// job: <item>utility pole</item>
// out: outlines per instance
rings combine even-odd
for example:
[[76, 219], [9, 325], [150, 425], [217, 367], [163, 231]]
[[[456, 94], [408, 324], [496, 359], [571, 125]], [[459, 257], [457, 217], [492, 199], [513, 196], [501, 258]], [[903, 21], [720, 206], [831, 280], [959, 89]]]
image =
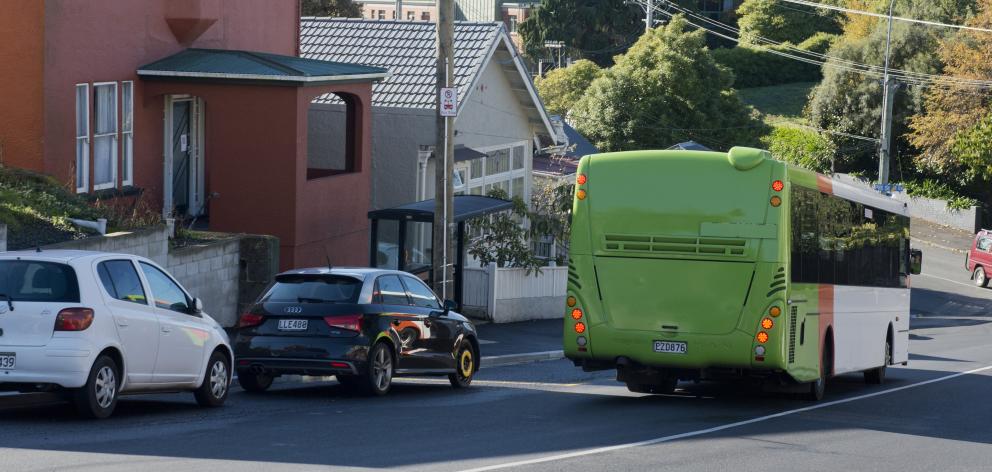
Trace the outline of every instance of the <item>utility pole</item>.
[[886, 40], [885, 61], [883, 72], [883, 95], [879, 155], [879, 183], [883, 187], [889, 183], [890, 156], [890, 148], [894, 95], [897, 88], [893, 80], [889, 76], [889, 68], [894, 0], [890, 0], [888, 19], [888, 27]]
[[434, 275], [434, 288], [446, 300], [454, 292], [451, 288], [452, 274], [450, 261], [457, 259], [452, 256], [453, 250], [452, 232], [453, 220], [453, 184], [451, 177], [454, 164], [453, 117], [445, 115], [442, 110], [442, 88], [452, 87], [454, 81], [453, 26], [454, 10], [453, 0], [437, 0], [438, 11], [437, 28], [436, 95], [437, 110], [435, 155], [435, 206], [433, 228], [432, 255], [432, 263]]
[[402, 0], [396, 0], [395, 3], [395, 19], [398, 20], [402, 20], [402, 4], [403, 6]]
[[649, 32], [653, 28], [654, 22], [654, 0], [646, 0], [646, 12], [645, 29], [645, 33]]

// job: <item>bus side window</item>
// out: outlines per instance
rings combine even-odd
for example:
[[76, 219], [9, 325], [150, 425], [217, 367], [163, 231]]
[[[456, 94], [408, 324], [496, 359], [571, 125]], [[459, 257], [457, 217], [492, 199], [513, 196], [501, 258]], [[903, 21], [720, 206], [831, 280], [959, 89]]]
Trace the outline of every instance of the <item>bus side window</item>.
[[805, 320], [804, 318], [801, 324], [799, 345], [800, 343], [801, 347], [804, 344], [805, 332]]

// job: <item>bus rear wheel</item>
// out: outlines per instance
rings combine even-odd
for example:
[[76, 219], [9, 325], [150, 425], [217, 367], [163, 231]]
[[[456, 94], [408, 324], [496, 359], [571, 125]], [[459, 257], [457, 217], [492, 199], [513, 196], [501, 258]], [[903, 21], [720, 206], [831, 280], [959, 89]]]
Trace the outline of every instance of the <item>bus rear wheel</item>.
[[830, 363], [832, 359], [832, 354], [829, 343], [823, 350], [822, 359], [820, 365], [820, 375], [818, 379], [809, 384], [809, 389], [806, 395], [806, 399], [812, 401], [821, 401], [824, 397], [827, 378], [828, 374], [832, 371], [832, 367]]
[[884, 383], [887, 365], [891, 364], [891, 348], [890, 343], [887, 338], [885, 345], [884, 362], [882, 366], [872, 369], [864, 371], [864, 379], [867, 384], [879, 385]]

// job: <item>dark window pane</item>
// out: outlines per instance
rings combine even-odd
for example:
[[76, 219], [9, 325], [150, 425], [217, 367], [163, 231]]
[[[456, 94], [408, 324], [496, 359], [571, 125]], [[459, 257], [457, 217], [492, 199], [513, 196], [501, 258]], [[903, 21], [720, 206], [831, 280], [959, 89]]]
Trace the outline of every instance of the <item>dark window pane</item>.
[[414, 306], [436, 309], [442, 309], [434, 293], [421, 281], [412, 277], [404, 277], [403, 279], [408, 291], [408, 295]]
[[364, 281], [351, 277], [332, 276], [309, 274], [289, 274], [277, 277], [275, 283], [261, 300], [265, 302], [306, 303], [357, 303]]
[[110, 294], [116, 299], [126, 301], [143, 304], [147, 304], [147, 299], [139, 277], [131, 261], [123, 260], [116, 260], [112, 261], [106, 261], [99, 264], [98, 269], [102, 283]]
[[189, 301], [181, 288], [172, 279], [159, 269], [155, 267], [142, 262], [140, 265], [145, 276], [148, 281], [156, 307], [184, 313], [189, 313]]
[[382, 304], [391, 305], [401, 305], [405, 306], [410, 305], [409, 300], [406, 295], [405, 288], [400, 281], [399, 277], [395, 275], [380, 276], [377, 280], [375, 290], [376, 297]]
[[20, 260], [0, 261], [0, 292], [10, 297], [13, 301], [78, 303], [80, 299], [78, 283], [75, 272], [69, 265], [47, 262]]

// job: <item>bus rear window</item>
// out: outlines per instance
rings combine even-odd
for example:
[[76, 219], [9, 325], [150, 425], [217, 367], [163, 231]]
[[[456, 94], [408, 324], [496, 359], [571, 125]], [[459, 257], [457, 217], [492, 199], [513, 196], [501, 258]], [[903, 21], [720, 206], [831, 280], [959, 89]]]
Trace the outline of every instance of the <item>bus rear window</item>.
[[0, 293], [10, 297], [11, 301], [39, 302], [79, 303], [80, 299], [79, 288], [75, 271], [68, 265], [50, 262], [19, 260], [1, 260], [0, 265]]
[[318, 275], [302, 275], [292, 274], [277, 277], [275, 282], [263, 298], [261, 302], [312, 303], [356, 303], [360, 294], [363, 284], [362, 280], [349, 277]]

